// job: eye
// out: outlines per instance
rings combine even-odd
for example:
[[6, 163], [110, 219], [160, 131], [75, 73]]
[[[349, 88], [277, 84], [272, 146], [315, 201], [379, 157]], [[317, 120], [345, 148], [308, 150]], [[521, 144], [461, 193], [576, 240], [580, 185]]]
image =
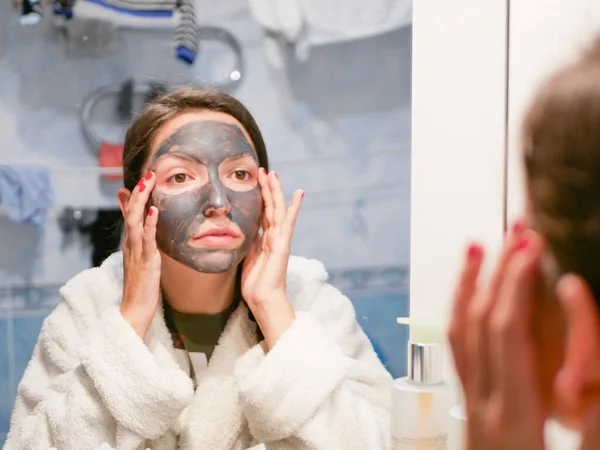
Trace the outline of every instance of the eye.
[[185, 182], [188, 180], [188, 176], [186, 174], [182, 173], [178, 173], [171, 177], [169, 181], [171, 181], [171, 180], [177, 184], [180, 184]]
[[250, 174], [248, 171], [242, 170], [238, 170], [234, 172], [234, 176], [236, 180], [241, 181], [245, 181], [249, 179], [250, 178]]

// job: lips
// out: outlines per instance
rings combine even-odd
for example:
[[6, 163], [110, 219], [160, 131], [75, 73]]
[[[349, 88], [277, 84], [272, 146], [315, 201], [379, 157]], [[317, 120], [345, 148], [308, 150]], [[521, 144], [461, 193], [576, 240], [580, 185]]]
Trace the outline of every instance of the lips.
[[214, 228], [206, 231], [199, 235], [194, 237], [195, 240], [211, 237], [236, 238], [240, 237], [240, 233], [228, 227], [222, 228]]

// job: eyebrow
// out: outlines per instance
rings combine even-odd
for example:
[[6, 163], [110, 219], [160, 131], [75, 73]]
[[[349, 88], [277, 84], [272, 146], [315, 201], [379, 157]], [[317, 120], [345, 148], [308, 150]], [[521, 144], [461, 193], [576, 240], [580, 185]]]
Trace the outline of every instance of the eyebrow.
[[[163, 153], [156, 158], [153, 165], [151, 166], [151, 170], [155, 170], [158, 163], [162, 158], [166, 156], [170, 156], [178, 159], [188, 161], [195, 164], [199, 164], [203, 166], [207, 165], [205, 161], [201, 158], [195, 157], [187, 153], [175, 150], [171, 150]], [[259, 162], [254, 152], [248, 151], [240, 154], [230, 156], [224, 159], [221, 163], [226, 162], [234, 162], [244, 158], [249, 157], [259, 166]]]
[[250, 151], [248, 151], [235, 155], [229, 156], [222, 161], [235, 161], [248, 157], [248, 156], [252, 158], [252, 160], [258, 163], [257, 159], [254, 153]]
[[171, 156], [180, 159], [192, 162], [197, 164], [206, 165], [206, 162], [202, 159], [191, 155], [187, 153], [176, 150], [172, 151], [168, 151], [158, 156], [155, 160], [154, 165], [156, 165], [160, 159], [166, 156]]

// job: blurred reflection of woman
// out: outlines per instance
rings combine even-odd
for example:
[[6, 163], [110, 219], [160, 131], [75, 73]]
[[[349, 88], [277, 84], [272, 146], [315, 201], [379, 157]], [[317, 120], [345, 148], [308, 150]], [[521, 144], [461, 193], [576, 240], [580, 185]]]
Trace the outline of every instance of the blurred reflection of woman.
[[263, 442], [269, 449], [379, 450], [389, 448], [389, 403], [391, 379], [356, 320], [351, 301], [326, 282], [326, 271], [319, 261], [289, 256], [290, 242], [303, 194], [297, 190], [288, 208], [276, 173], [268, 171], [267, 153], [259, 128], [246, 108], [232, 97], [210, 89], [190, 87], [171, 92], [146, 107], [127, 132], [124, 151], [124, 185], [118, 195], [127, 228], [122, 252], [112, 255], [99, 267], [82, 272], [61, 289], [63, 300], [45, 321], [31, 360], [20, 384], [5, 449], [93, 450], [105, 442], [118, 449], [244, 449]]

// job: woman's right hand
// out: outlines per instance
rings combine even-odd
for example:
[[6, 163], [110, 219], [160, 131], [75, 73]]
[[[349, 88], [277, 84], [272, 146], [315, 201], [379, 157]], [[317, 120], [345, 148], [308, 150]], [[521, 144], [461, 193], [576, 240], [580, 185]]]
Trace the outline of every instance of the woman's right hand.
[[159, 301], [161, 265], [161, 257], [156, 245], [156, 227], [158, 216], [158, 209], [153, 206], [149, 208], [146, 215], [146, 207], [150, 195], [156, 183], [156, 175], [150, 171], [138, 184], [132, 192], [126, 207], [125, 216], [125, 232], [123, 245], [124, 279], [123, 295], [121, 307], [121, 313], [141, 338], [145, 336], [158, 307]]

